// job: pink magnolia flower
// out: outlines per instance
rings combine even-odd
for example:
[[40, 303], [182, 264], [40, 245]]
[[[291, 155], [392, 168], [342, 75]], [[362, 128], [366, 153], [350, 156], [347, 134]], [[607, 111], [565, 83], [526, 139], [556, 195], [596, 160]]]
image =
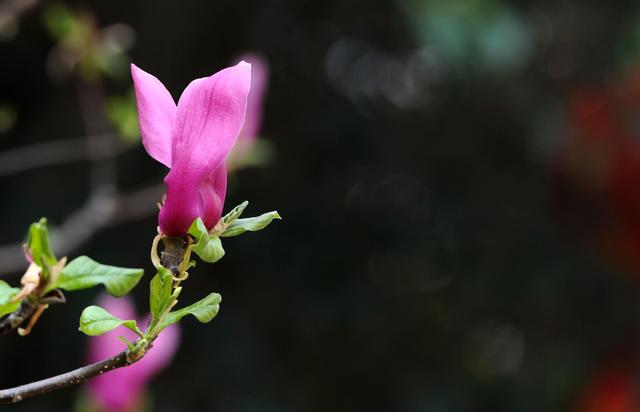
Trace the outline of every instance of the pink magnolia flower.
[[[120, 412], [131, 411], [138, 407], [143, 398], [146, 387], [151, 378], [157, 374], [170, 363], [177, 349], [180, 339], [180, 331], [177, 325], [172, 325], [164, 330], [158, 336], [149, 352], [139, 361], [127, 367], [121, 368], [95, 378], [88, 383], [89, 394], [94, 404], [102, 410], [113, 412]], [[89, 338], [88, 347], [88, 362], [96, 362], [115, 355], [126, 348], [123, 342], [119, 341], [118, 336], [123, 336], [133, 342], [138, 336], [125, 327], [121, 327], [102, 335]], [[127, 297], [115, 298], [105, 294], [99, 298], [98, 304], [115, 316], [124, 319], [136, 319], [136, 314], [132, 301]]]
[[194, 80], [187, 86], [176, 105], [170, 94], [157, 78], [135, 66], [131, 66], [138, 109], [139, 121], [143, 144], [149, 155], [171, 169], [164, 181], [167, 189], [166, 198], [159, 213], [159, 225], [162, 233], [169, 236], [184, 236], [192, 222], [199, 216], [208, 228], [212, 228], [220, 218], [226, 193], [227, 175], [225, 160], [234, 145], [243, 125], [248, 95], [251, 83], [251, 65], [241, 61], [235, 66], [224, 69], [209, 77]]

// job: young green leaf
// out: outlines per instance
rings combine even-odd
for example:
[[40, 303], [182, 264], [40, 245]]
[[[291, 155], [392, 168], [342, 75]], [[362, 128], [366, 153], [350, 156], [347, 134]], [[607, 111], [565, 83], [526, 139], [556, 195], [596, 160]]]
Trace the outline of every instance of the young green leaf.
[[0, 279], [0, 317], [12, 312], [16, 310], [19, 306], [21, 302], [12, 302], [11, 299], [21, 290], [18, 288], [14, 288], [5, 282]]
[[119, 338], [127, 347], [130, 352], [134, 351], [135, 347], [136, 346], [125, 337], [123, 336], [118, 336], [118, 340]]
[[80, 319], [79, 330], [84, 333], [90, 336], [95, 336], [103, 334], [112, 330], [120, 326], [124, 326], [141, 336], [142, 332], [138, 328], [135, 320], [122, 320], [112, 315], [104, 309], [98, 306], [89, 306], [83, 310]]
[[249, 203], [248, 201], [244, 201], [239, 205], [234, 208], [222, 218], [224, 224], [230, 224], [234, 221], [238, 219], [240, 215], [241, 215], [248, 205]]
[[169, 313], [168, 315], [162, 323], [161, 328], [162, 329], [171, 324], [174, 324], [187, 315], [192, 315], [197, 318], [197, 320], [203, 323], [208, 323], [217, 315], [222, 298], [218, 293], [210, 293], [208, 296], [193, 304], [184, 308]]
[[202, 220], [199, 218], [194, 221], [189, 229], [188, 233], [196, 239], [196, 243], [192, 246], [192, 250], [204, 261], [210, 263], [216, 262], [222, 258], [225, 253], [220, 240], [217, 236], [210, 236]]
[[47, 222], [46, 218], [41, 218], [40, 221], [32, 224], [29, 229], [27, 241], [27, 248], [34, 262], [40, 267], [51, 266], [55, 264], [57, 260], [51, 248], [47, 226]]
[[89, 288], [99, 284], [103, 284], [109, 293], [115, 296], [122, 296], [126, 294], [134, 288], [141, 278], [143, 274], [143, 269], [136, 269], [124, 268], [100, 264], [85, 256], [80, 256], [69, 263], [62, 271], [54, 286], [66, 290], [71, 291]]
[[220, 236], [223, 237], [231, 237], [239, 235], [247, 231], [257, 231], [263, 229], [275, 219], [282, 219], [276, 210], [271, 212], [268, 212], [256, 217], [235, 220]]
[[154, 319], [158, 319], [169, 303], [172, 299], [172, 290], [173, 276], [170, 270], [163, 267], [159, 267], [158, 272], [151, 281], [150, 286], [150, 308]]

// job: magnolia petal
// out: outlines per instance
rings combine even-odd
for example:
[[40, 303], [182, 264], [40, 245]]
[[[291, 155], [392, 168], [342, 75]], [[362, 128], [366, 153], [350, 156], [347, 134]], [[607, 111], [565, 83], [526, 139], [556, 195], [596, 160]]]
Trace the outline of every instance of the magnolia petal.
[[164, 179], [167, 190], [166, 199], [159, 213], [159, 225], [162, 233], [169, 236], [177, 236], [185, 233], [196, 218], [201, 217], [205, 225], [209, 229], [213, 227], [221, 217], [226, 193], [227, 171], [224, 162], [209, 176], [202, 181], [199, 181], [187, 173], [182, 174], [171, 173]]
[[207, 178], [201, 187], [200, 192], [202, 206], [201, 217], [206, 227], [211, 229], [218, 222], [222, 214], [226, 194], [227, 176], [227, 171], [226, 166], [224, 163], [208, 178]]
[[167, 188], [167, 195], [159, 217], [160, 230], [166, 235], [181, 235], [186, 233], [193, 220], [200, 216], [207, 204], [202, 202], [201, 190], [207, 192], [210, 186], [223, 191], [215, 193], [223, 200], [227, 183], [208, 186], [205, 181], [217, 171], [225, 160], [236, 140], [244, 120], [247, 97], [250, 88], [251, 66], [245, 62], [241, 62], [237, 65], [223, 70], [209, 77], [195, 80], [186, 88], [179, 100], [173, 136], [171, 171], [164, 180]]
[[174, 167], [188, 168], [190, 173], [198, 174], [203, 178], [209, 176], [224, 160], [234, 144], [244, 121], [248, 94], [251, 82], [251, 65], [245, 62], [241, 62], [235, 66], [224, 69], [209, 77], [195, 80], [189, 84], [179, 99], [175, 124], [172, 150]]
[[165, 178], [166, 194], [163, 204], [160, 210], [158, 220], [161, 233], [168, 236], [180, 236], [185, 234], [193, 221], [200, 216], [201, 209], [200, 192], [200, 187], [203, 183], [199, 176], [190, 175], [180, 168], [173, 168]]
[[142, 142], [149, 155], [166, 166], [171, 168], [171, 142], [177, 109], [174, 100], [161, 82], [155, 77], [132, 64], [131, 71], [135, 90]]

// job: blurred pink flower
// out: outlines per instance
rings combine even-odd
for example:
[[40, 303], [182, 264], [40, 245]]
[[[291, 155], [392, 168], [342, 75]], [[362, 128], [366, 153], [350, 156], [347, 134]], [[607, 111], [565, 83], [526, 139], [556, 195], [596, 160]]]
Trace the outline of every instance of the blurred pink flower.
[[[149, 381], [170, 363], [177, 349], [180, 339], [180, 331], [177, 325], [172, 325], [164, 330], [155, 341], [152, 348], [141, 360], [127, 367], [121, 368], [95, 378], [88, 383], [89, 393], [93, 402], [99, 407], [106, 411], [113, 412], [121, 412], [130, 411], [140, 403]], [[126, 348], [123, 342], [119, 341], [118, 336], [124, 336], [132, 342], [138, 337], [133, 332], [123, 326], [101, 336], [89, 338], [88, 347], [88, 359], [90, 363], [102, 360], [117, 354]], [[136, 319], [135, 309], [131, 300], [127, 297], [115, 298], [105, 294], [100, 297], [97, 304], [121, 319]], [[138, 321], [141, 326], [145, 322]]]
[[269, 66], [267, 60], [256, 54], [244, 54], [237, 61], [245, 61], [251, 64], [251, 88], [248, 96], [246, 113], [244, 125], [240, 132], [237, 142], [229, 156], [227, 165], [230, 169], [236, 166], [239, 161], [248, 154], [256, 138], [260, 135], [261, 131], [263, 115], [263, 105], [269, 82]]
[[269, 74], [269, 69], [268, 62], [263, 58], [257, 55], [251, 54], [246, 54], [241, 57], [241, 61], [246, 61], [251, 64], [251, 89], [248, 96], [245, 122], [238, 138], [240, 141], [247, 140], [253, 140], [260, 134], [263, 116], [263, 103], [266, 92], [268, 88]]
[[157, 78], [133, 65], [131, 66], [137, 102], [139, 121], [143, 144], [149, 155], [172, 169], [164, 180], [167, 189], [166, 198], [159, 213], [159, 225], [162, 233], [169, 236], [184, 236], [192, 222], [200, 216], [208, 229], [213, 227], [220, 218], [226, 193], [227, 175], [225, 160], [234, 145], [243, 125], [251, 81], [251, 65], [243, 61], [234, 66], [220, 71], [209, 77], [194, 80], [187, 86], [176, 105], [170, 94]]

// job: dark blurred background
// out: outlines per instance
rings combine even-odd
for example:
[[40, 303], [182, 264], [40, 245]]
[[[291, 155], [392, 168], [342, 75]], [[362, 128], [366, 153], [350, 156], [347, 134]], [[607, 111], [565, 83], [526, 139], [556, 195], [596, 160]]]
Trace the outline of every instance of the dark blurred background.
[[[191, 302], [214, 290], [224, 295], [219, 316], [207, 326], [185, 318], [182, 344], [173, 363], [148, 388], [154, 411], [640, 411], [640, 282], [640, 10], [635, 2], [446, 0], [344, 1], [88, 1], [0, 0], [0, 243], [0, 274], [14, 285], [25, 267], [18, 247], [30, 223], [45, 215], [56, 232], [54, 246], [60, 256], [87, 254], [102, 262], [146, 269], [147, 275], [134, 292], [137, 306], [144, 311], [152, 268], [147, 255], [157, 227], [155, 206], [165, 168], [147, 156], [138, 141], [128, 65], [131, 61], [160, 78], [176, 99], [190, 80], [216, 72], [245, 52], [259, 53], [270, 63], [270, 77], [261, 135], [276, 157], [260, 167], [239, 168], [231, 175], [226, 209], [250, 199], [249, 216], [276, 208], [285, 219], [260, 232], [225, 240], [226, 257], [215, 265], [197, 265], [185, 285], [181, 302]], [[79, 314], [100, 292], [94, 289], [66, 295], [69, 303], [50, 308], [29, 337], [3, 336], [0, 342], [0, 387], [13, 386], [81, 366], [87, 338], [76, 330]], [[16, 411], [73, 411], [82, 388], [73, 388], [13, 406]]]

